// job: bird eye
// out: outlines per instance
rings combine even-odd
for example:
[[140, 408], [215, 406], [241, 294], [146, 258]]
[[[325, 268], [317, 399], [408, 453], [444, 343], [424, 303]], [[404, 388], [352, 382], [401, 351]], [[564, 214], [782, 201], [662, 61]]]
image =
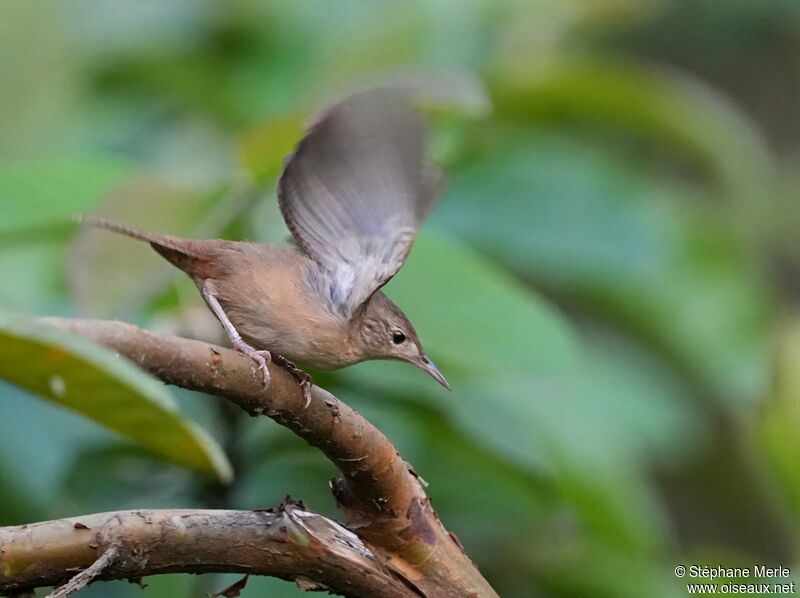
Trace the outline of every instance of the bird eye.
[[393, 334], [392, 339], [394, 344], [401, 344], [406, 341], [406, 336], [401, 332], [396, 330]]

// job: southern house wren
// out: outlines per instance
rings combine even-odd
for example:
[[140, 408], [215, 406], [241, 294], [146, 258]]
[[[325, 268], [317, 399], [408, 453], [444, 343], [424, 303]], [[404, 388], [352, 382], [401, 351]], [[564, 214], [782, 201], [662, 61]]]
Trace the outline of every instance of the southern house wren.
[[234, 348], [251, 357], [261, 369], [265, 384], [269, 382], [268, 360], [288, 368], [301, 381], [308, 400], [311, 380], [291, 362], [327, 371], [371, 359], [394, 359], [406, 361], [428, 372], [437, 382], [449, 389], [449, 383], [424, 351], [412, 323], [380, 289], [400, 270], [411, 248], [416, 231], [442, 191], [444, 174], [424, 157], [425, 131], [422, 120], [400, 95], [384, 89], [359, 93], [322, 113], [288, 159], [278, 184], [278, 204], [294, 241], [282, 246], [220, 240], [195, 240], [148, 232], [87, 215], [82, 221], [148, 242], [157, 252], [192, 278], [205, 300], [226, 331]]

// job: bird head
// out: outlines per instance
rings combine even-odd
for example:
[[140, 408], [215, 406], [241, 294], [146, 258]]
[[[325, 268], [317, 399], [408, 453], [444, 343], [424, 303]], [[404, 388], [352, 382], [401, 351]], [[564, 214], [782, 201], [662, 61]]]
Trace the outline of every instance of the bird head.
[[426, 372], [447, 389], [451, 389], [449, 382], [426, 354], [421, 344], [416, 331], [410, 321], [400, 309], [380, 291], [376, 291], [352, 320], [364, 360], [377, 359], [391, 359], [403, 361], [413, 364]]

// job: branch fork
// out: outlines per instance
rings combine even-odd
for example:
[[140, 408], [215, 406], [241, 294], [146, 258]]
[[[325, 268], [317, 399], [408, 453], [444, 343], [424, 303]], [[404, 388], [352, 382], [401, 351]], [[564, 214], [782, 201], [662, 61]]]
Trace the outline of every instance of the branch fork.
[[[304, 589], [327, 589], [348, 596], [497, 597], [454, 537], [441, 524], [426, 495], [422, 481], [385, 436], [357, 412], [326, 391], [314, 385], [309, 403], [294, 376], [274, 364], [269, 364], [271, 384], [265, 389], [249, 358], [230, 349], [178, 337], [153, 334], [127, 323], [112, 321], [44, 318], [43, 322], [91, 339], [119, 353], [166, 383], [211, 394], [229, 400], [252, 415], [266, 415], [320, 449], [342, 473], [330, 483], [337, 505], [347, 517], [344, 526], [289, 502], [274, 511], [131, 511], [89, 516], [0, 529], [0, 594], [66, 582], [81, 588], [94, 579], [134, 578], [165, 572], [238, 572], [276, 576], [297, 581]], [[69, 572], [82, 571], [69, 581]]]

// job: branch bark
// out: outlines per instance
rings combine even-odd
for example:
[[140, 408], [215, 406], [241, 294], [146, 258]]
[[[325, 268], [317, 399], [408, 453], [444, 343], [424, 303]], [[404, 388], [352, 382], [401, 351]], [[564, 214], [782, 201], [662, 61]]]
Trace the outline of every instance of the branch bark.
[[193, 510], [142, 510], [105, 513], [0, 529], [0, 593], [23, 592], [34, 588], [65, 583], [53, 595], [64, 596], [83, 587], [94, 579], [138, 579], [144, 576], [172, 572], [237, 572], [274, 576], [293, 581], [305, 589], [326, 589], [349, 596], [368, 597], [417, 596], [402, 581], [385, 570], [373, 554], [355, 535], [329, 519], [307, 511], [299, 505], [288, 504], [272, 511]]
[[384, 565], [421, 595], [433, 597], [495, 597], [495, 593], [451, 534], [444, 528], [430, 504], [419, 478], [385, 436], [358, 413], [321, 388], [313, 387], [308, 408], [301, 390], [294, 378], [280, 367], [270, 364], [271, 384], [265, 389], [250, 359], [229, 349], [189, 339], [154, 334], [124, 322], [44, 318], [44, 322], [91, 339], [116, 351], [166, 383], [217, 395], [233, 402], [252, 415], [266, 415], [292, 431], [323, 452], [342, 473], [331, 484], [337, 504], [346, 515], [347, 525], [384, 561]]

